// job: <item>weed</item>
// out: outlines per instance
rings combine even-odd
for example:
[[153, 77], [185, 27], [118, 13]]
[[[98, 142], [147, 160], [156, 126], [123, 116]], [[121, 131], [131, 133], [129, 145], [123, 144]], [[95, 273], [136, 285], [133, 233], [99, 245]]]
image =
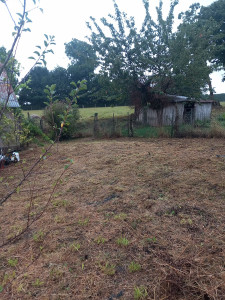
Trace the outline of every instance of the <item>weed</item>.
[[193, 221], [189, 218], [188, 219], [182, 218], [180, 222], [181, 225], [183, 225], [187, 224], [192, 225]]
[[79, 219], [78, 224], [82, 226], [87, 226], [89, 222], [89, 220], [90, 219], [86, 218], [84, 220], [80, 220]]
[[50, 272], [50, 278], [53, 280], [60, 280], [58, 279], [62, 278], [63, 274], [63, 271], [60, 270], [55, 267], [53, 267]]
[[70, 246], [71, 249], [75, 251], [79, 251], [79, 250], [81, 246], [79, 243], [74, 242], [74, 244], [73, 242]]
[[95, 239], [95, 242], [99, 245], [100, 244], [104, 244], [107, 240], [106, 239], [102, 237], [99, 237]]
[[135, 300], [144, 299], [148, 297], [148, 293], [146, 288], [143, 286], [139, 286], [141, 287], [135, 287], [134, 290], [134, 298]]
[[105, 215], [106, 218], [108, 219], [114, 215], [114, 212], [106, 212]]
[[66, 200], [57, 200], [53, 202], [52, 203], [54, 207], [67, 207], [68, 205], [68, 201]]
[[120, 213], [120, 214], [114, 216], [114, 219], [117, 220], [124, 220], [122, 221], [126, 220], [127, 216], [128, 215], [124, 213]]
[[128, 268], [130, 273], [131, 272], [132, 274], [132, 272], [136, 272], [140, 270], [141, 269], [141, 265], [132, 261], [129, 265]]
[[15, 259], [11, 258], [7, 260], [9, 261], [8, 262], [9, 266], [14, 267], [18, 264], [18, 260], [16, 257]]
[[117, 240], [117, 244], [121, 246], [128, 246], [130, 242], [129, 241], [129, 240], [124, 237], [119, 238]]
[[111, 264], [107, 262], [106, 262], [104, 266], [101, 266], [102, 271], [107, 275], [112, 276], [114, 275], [116, 271], [115, 266], [116, 265]]
[[145, 240], [149, 243], [156, 243], [157, 241], [156, 237], [151, 237], [153, 238], [148, 238]]
[[32, 284], [33, 286], [38, 287], [42, 286], [44, 283], [45, 282], [42, 282], [38, 277]]
[[64, 223], [65, 222], [65, 218], [63, 217], [59, 217], [61, 216], [56, 215], [54, 219], [55, 223]]
[[44, 233], [41, 231], [38, 232], [34, 234], [33, 235], [33, 240], [36, 242], [42, 242], [44, 237]]

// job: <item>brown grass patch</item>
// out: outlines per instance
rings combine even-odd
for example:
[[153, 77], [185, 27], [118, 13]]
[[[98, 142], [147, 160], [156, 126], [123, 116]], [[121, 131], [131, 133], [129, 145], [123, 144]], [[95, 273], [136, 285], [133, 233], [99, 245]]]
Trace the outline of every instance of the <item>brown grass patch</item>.
[[[32, 199], [31, 219], [41, 212], [48, 199], [55, 182], [67, 163], [67, 158], [73, 159], [74, 163], [66, 172], [53, 195], [50, 205], [40, 220], [34, 223], [28, 231], [17, 241], [2, 248], [0, 254], [0, 299], [118, 299], [129, 300], [134, 299], [134, 287], [143, 287], [148, 293], [147, 299], [183, 299], [210, 299], [223, 300], [225, 293], [224, 245], [225, 157], [225, 139], [164, 139], [160, 140], [128, 139], [99, 141], [85, 140], [62, 143], [52, 151], [52, 155], [42, 162], [19, 191], [0, 208], [1, 227], [0, 236], [1, 244], [18, 233], [26, 226], [29, 201]], [[22, 167], [27, 170], [37, 156], [41, 154], [41, 149], [33, 147], [20, 153], [22, 161], [1, 171], [1, 179], [0, 192], [2, 196], [12, 189], [13, 185], [23, 177]], [[137, 272], [129, 272], [129, 266], [132, 262], [141, 266]]]

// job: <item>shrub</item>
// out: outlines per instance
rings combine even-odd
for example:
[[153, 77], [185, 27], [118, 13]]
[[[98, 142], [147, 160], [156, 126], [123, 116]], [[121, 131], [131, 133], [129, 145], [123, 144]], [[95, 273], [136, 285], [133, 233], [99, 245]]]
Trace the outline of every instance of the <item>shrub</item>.
[[63, 118], [63, 114], [69, 109], [69, 112], [66, 123], [64, 125], [63, 131], [61, 137], [61, 139], [68, 139], [74, 137], [75, 134], [77, 130], [77, 120], [78, 122], [80, 116], [78, 106], [75, 104], [68, 108], [68, 104], [62, 101], [55, 101], [45, 109], [44, 113], [45, 121], [47, 122], [51, 129], [50, 130], [50, 138], [54, 139], [59, 133], [59, 132]]

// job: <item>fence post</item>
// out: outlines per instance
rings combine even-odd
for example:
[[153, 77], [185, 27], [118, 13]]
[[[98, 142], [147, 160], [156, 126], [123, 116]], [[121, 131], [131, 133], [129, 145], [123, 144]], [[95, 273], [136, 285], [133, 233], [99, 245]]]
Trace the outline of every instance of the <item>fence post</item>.
[[98, 113], [95, 113], [94, 116], [94, 121], [93, 134], [94, 138], [95, 138], [99, 137], [99, 126], [98, 117]]
[[113, 112], [112, 126], [112, 136], [115, 136], [115, 119], [114, 114]]
[[43, 120], [42, 116], [40, 119], [40, 128], [43, 132], [44, 131]]
[[134, 136], [133, 125], [133, 114], [129, 115], [128, 113], [128, 137], [133, 137]]

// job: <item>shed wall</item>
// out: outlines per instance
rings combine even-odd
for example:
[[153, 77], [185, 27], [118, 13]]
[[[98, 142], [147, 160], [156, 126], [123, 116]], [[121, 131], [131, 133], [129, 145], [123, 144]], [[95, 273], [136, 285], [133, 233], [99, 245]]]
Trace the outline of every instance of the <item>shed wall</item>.
[[[178, 116], [178, 124], [180, 125], [184, 123], [184, 112], [185, 102], [181, 102], [181, 103], [172, 104], [164, 107], [163, 109], [159, 110], [158, 111], [149, 107], [142, 108], [138, 116], [137, 121], [143, 124], [147, 124], [151, 126], [169, 126], [173, 124], [174, 124], [176, 116]], [[201, 120], [202, 121], [206, 120], [210, 120], [211, 117], [212, 103], [195, 103], [195, 104], [193, 108], [193, 121]]]
[[195, 103], [195, 121], [199, 120], [202, 121], [206, 120], [210, 120], [211, 117], [212, 103], [205, 103], [203, 104], [199, 103]]
[[184, 105], [183, 103], [179, 103], [175, 105], [172, 104], [163, 108], [163, 109], [157, 111], [157, 110], [147, 107], [149, 108], [144, 108], [141, 110], [137, 119], [140, 123], [147, 124], [151, 126], [169, 126], [173, 124], [175, 120], [177, 113], [178, 115], [178, 124], [182, 124], [183, 119]]

